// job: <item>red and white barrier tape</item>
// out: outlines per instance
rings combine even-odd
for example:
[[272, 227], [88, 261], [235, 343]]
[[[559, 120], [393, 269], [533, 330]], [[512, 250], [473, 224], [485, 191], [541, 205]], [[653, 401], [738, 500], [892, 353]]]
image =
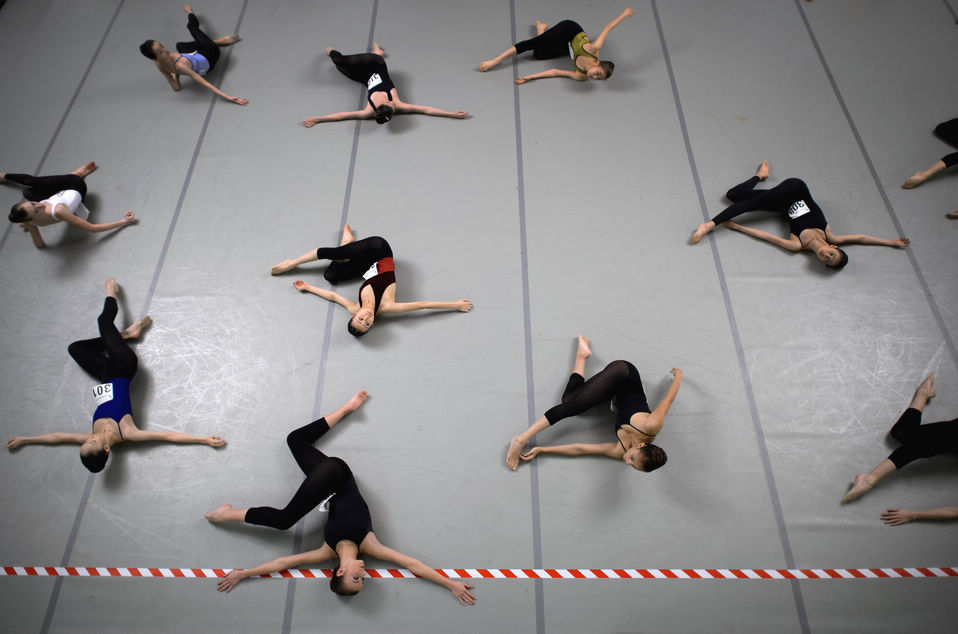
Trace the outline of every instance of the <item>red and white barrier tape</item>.
[[[958, 577], [958, 567], [922, 567], [916, 568], [800, 569], [438, 569], [438, 573], [451, 579], [584, 579], [588, 580], [617, 579], [761, 580], [860, 579], [902, 578]], [[5, 566], [0, 569], [0, 576], [138, 577], [161, 578], [211, 578], [224, 577], [230, 569], [75, 567], [51, 567]], [[273, 578], [330, 578], [330, 569], [292, 569], [261, 576]], [[416, 577], [407, 569], [367, 569], [366, 574], [372, 578], [399, 579]]]

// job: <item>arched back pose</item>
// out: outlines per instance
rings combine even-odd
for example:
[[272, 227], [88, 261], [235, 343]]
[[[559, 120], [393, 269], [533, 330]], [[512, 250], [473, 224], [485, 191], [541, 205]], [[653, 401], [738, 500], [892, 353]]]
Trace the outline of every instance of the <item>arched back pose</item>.
[[[906, 189], [917, 187], [936, 174], [958, 164], [958, 152], [954, 152], [944, 156], [925, 170], [917, 172], [903, 183], [902, 187]], [[958, 117], [937, 125], [934, 131], [935, 135], [953, 147], [958, 148]], [[947, 214], [948, 218], [958, 219], [958, 209]]]
[[517, 43], [493, 59], [482, 62], [478, 68], [482, 73], [490, 70], [506, 59], [531, 50], [535, 59], [551, 59], [570, 55], [574, 70], [552, 69], [518, 78], [515, 83], [522, 84], [528, 81], [541, 78], [562, 77], [584, 82], [586, 79], [607, 80], [613, 73], [614, 65], [611, 61], [599, 60], [598, 57], [611, 30], [628, 17], [634, 14], [633, 9], [627, 7], [619, 16], [605, 26], [597, 39], [593, 43], [579, 24], [571, 20], [563, 20], [549, 29], [545, 23], [535, 20], [537, 36]]
[[356, 241], [348, 223], [344, 227], [340, 248], [324, 247], [306, 253], [293, 260], [286, 260], [272, 267], [271, 274], [276, 275], [286, 272], [302, 264], [322, 259], [333, 260], [324, 274], [325, 279], [334, 284], [361, 276], [366, 279], [359, 289], [359, 302], [353, 302], [332, 291], [311, 285], [302, 280], [295, 280], [294, 287], [302, 291], [311, 293], [345, 307], [353, 316], [348, 325], [349, 332], [357, 337], [365, 334], [373, 324], [376, 316], [381, 314], [400, 313], [426, 309], [442, 310], [451, 309], [468, 312], [473, 306], [466, 298], [455, 302], [420, 301], [416, 302], [396, 302], [395, 268], [391, 248], [384, 238], [376, 236]]
[[218, 590], [228, 592], [239, 582], [249, 577], [338, 558], [330, 584], [332, 592], [347, 596], [357, 594], [364, 586], [365, 565], [358, 555], [363, 554], [407, 568], [418, 576], [449, 589], [462, 604], [473, 604], [475, 597], [468, 591], [472, 586], [447, 579], [422, 562], [384, 546], [374, 534], [368, 507], [347, 464], [339, 458], [327, 456], [312, 445], [347, 414], [358, 409], [367, 398], [367, 391], [359, 391], [333, 413], [295, 430], [287, 436], [288, 447], [306, 478], [285, 508], [259, 507], [237, 509], [226, 503], [205, 515], [213, 523], [239, 521], [286, 530], [331, 495], [328, 518], [324, 531], [324, 542], [319, 549], [277, 559], [248, 570], [233, 570], [218, 582]]
[[6, 444], [10, 451], [26, 444], [80, 444], [80, 460], [92, 473], [104, 469], [112, 447], [123, 442], [158, 441], [176, 443], [204, 444], [217, 448], [224, 446], [226, 441], [217, 436], [200, 437], [178, 432], [153, 432], [140, 430], [133, 422], [129, 388], [138, 366], [137, 356], [127, 345], [127, 340], [136, 340], [151, 321], [149, 316], [139, 319], [120, 333], [113, 322], [118, 312], [116, 297], [118, 286], [114, 277], [106, 281], [106, 296], [103, 309], [97, 320], [100, 337], [71, 343], [68, 349], [70, 355], [81, 368], [101, 383], [93, 388], [93, 396], [97, 406], [93, 416], [91, 431], [87, 433], [51, 433], [38, 436], [13, 438]]
[[[520, 458], [529, 461], [542, 454], [553, 454], [569, 456], [602, 455], [624, 462], [637, 470], [650, 472], [665, 464], [667, 457], [664, 451], [653, 443], [677, 394], [683, 375], [679, 367], [672, 368], [673, 381], [665, 397], [654, 411], [650, 410], [638, 371], [631, 362], [620, 360], [611, 362], [600, 372], [585, 381], [585, 362], [592, 355], [588, 339], [580, 335], [573, 370], [559, 405], [552, 407], [525, 431], [511, 440], [506, 459], [507, 466], [513, 470], [517, 469]], [[578, 443], [554, 446], [537, 446], [523, 454], [522, 449], [537, 434], [565, 418], [579, 414], [595, 406], [610, 401], [614, 402], [617, 411], [615, 427], [616, 442], [593, 444]]]
[[469, 113], [461, 110], [451, 112], [428, 106], [422, 106], [404, 102], [400, 99], [396, 88], [390, 79], [384, 57], [384, 51], [374, 42], [372, 52], [350, 55], [344, 55], [328, 46], [326, 51], [338, 70], [348, 78], [366, 86], [367, 92], [367, 105], [362, 109], [306, 118], [302, 123], [305, 127], [310, 128], [319, 123], [357, 119], [375, 119], [380, 125], [390, 121], [394, 114], [424, 114], [434, 116], [464, 119]]
[[923, 410], [928, 401], [936, 395], [934, 387], [935, 375], [931, 373], [918, 387], [910, 404], [890, 431], [891, 436], [903, 445], [892, 453], [869, 473], [856, 475], [852, 486], [843, 498], [843, 502], [847, 503], [859, 498], [870, 490], [884, 477], [898, 470], [916, 459], [930, 457], [941, 453], [958, 451], [958, 418], [944, 422], [922, 425], [921, 420]]
[[90, 232], [105, 232], [135, 223], [136, 219], [132, 211], [127, 211], [122, 220], [100, 224], [90, 223], [85, 219], [89, 212], [81, 206], [87, 192], [85, 177], [97, 169], [95, 162], [91, 161], [69, 174], [37, 177], [19, 173], [0, 173], [0, 182], [12, 182], [29, 187], [22, 193], [28, 202], [18, 203], [12, 206], [8, 217], [11, 222], [17, 223], [30, 235], [36, 248], [44, 248], [45, 244], [38, 228], [62, 221]]
[[[725, 196], [734, 203], [708, 222], [700, 224], [691, 239], [692, 244], [696, 244], [719, 224], [768, 242], [792, 252], [809, 251], [814, 252], [821, 262], [830, 268], [841, 269], [847, 264], [848, 256], [837, 245], [852, 244], [876, 245], [903, 248], [911, 242], [906, 238], [887, 240], [863, 234], [839, 235], [832, 233], [821, 209], [812, 198], [806, 184], [801, 179], [789, 178], [770, 190], [755, 190], [755, 185], [769, 177], [769, 164], [763, 161], [755, 176], [728, 191]], [[765, 210], [788, 215], [791, 235], [786, 239], [757, 229], [737, 224], [731, 219], [753, 210]]]
[[168, 82], [173, 91], [180, 91], [179, 75], [184, 75], [189, 77], [223, 99], [244, 106], [248, 104], [248, 100], [228, 95], [207, 80], [203, 76], [213, 70], [220, 56], [219, 48], [232, 45], [240, 40], [238, 35], [231, 35], [215, 39], [211, 38], [199, 28], [199, 22], [190, 5], [184, 5], [183, 10], [189, 14], [187, 27], [195, 41], [176, 43], [177, 54], [171, 53], [166, 47], [155, 40], [146, 40], [138, 49], [146, 57], [154, 61], [157, 68]]

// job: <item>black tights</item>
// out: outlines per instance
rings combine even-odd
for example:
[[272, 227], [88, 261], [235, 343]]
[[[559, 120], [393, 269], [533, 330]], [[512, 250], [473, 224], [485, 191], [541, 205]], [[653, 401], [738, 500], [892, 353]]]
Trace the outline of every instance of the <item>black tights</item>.
[[33, 202], [40, 202], [63, 190], [75, 190], [81, 194], [81, 199], [85, 198], [87, 189], [84, 179], [74, 174], [43, 176], [35, 176], [17, 173], [7, 173], [5, 179], [29, 187], [22, 193], [26, 199]]
[[185, 53], [200, 52], [209, 62], [211, 72], [219, 58], [220, 54], [219, 48], [215, 41], [200, 29], [198, 19], [193, 13], [189, 13], [187, 26], [194, 41], [188, 42], [176, 42], [176, 49], [180, 54]]
[[97, 338], [72, 342], [68, 348], [69, 354], [81, 368], [100, 382], [107, 382], [116, 378], [132, 379], [136, 373], [138, 361], [135, 353], [126, 343], [113, 322], [118, 312], [117, 299], [106, 296], [103, 309], [97, 320], [100, 334]]
[[889, 457], [898, 469], [918, 458], [924, 458], [950, 451], [958, 451], [958, 418], [950, 421], [921, 425], [922, 412], [914, 408], [908, 408], [893, 427], [889, 434], [904, 446], [895, 450]]
[[[937, 136], [954, 147], [958, 148], [958, 118], [954, 118], [937, 126], [934, 131]], [[944, 156], [941, 160], [945, 163], [946, 167], [951, 167], [958, 164], [958, 151]]]
[[571, 20], [563, 20], [548, 29], [541, 34], [533, 38], [519, 42], [514, 45], [518, 55], [530, 50], [534, 51], [533, 56], [537, 59], [552, 59], [569, 55], [569, 44], [578, 33], [583, 32], [582, 26]]
[[[373, 264], [379, 260], [393, 255], [390, 246], [386, 240], [378, 236], [374, 236], [336, 247], [322, 247], [317, 250], [317, 258], [321, 260], [325, 259], [334, 260], [327, 269], [324, 276], [327, 281], [335, 284], [343, 281], [361, 276]], [[335, 260], [348, 260], [340, 263]]]
[[762, 210], [785, 214], [791, 204], [798, 200], [811, 201], [810, 193], [804, 181], [796, 178], [788, 178], [778, 185], [768, 190], [757, 190], [753, 188], [762, 180], [756, 175], [746, 181], [735, 186], [727, 192], [726, 197], [734, 203], [711, 219], [717, 226], [740, 215], [751, 211]]
[[387, 68], [383, 56], [372, 53], [365, 53], [344, 55], [335, 49], [328, 54], [338, 70], [349, 79], [366, 85], [367, 81], [373, 73], [385, 73]]
[[327, 456], [312, 445], [330, 429], [324, 417], [293, 431], [287, 437], [287, 443], [294, 458], [306, 477], [288, 504], [282, 510], [271, 507], [257, 507], [249, 508], [245, 516], [245, 523], [268, 526], [282, 530], [288, 529], [326, 498], [342, 489], [353, 478], [350, 469], [342, 459]]
[[610, 363], [601, 371], [586, 381], [582, 375], [575, 373], [571, 374], [560, 403], [546, 411], [545, 417], [551, 425], [561, 420], [581, 413], [601, 403], [609, 401], [615, 396], [621, 405], [626, 399], [633, 398], [639, 394], [644, 402], [645, 398], [637, 370], [629, 362], [618, 360]]

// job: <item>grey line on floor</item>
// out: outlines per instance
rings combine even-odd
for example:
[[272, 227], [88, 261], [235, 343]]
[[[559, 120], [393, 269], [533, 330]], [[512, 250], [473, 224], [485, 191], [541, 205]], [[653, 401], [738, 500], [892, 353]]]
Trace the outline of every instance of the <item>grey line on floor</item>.
[[[795, 567], [789, 536], [773, 471], [764, 432], [759, 414], [737, 323], [731, 301], [724, 269], [713, 234], [708, 237], [728, 319], [747, 400], [771, 503], [777, 526], [786, 565], [789, 569]], [[708, 208], [704, 197], [673, 69], [656, 0], [650, 1], [672, 90], [678, 118], [703, 218], [708, 221]], [[800, 585], [793, 579], [790, 583], [800, 628], [803, 634], [808, 634], [810, 630], [805, 604]]]
[[[531, 331], [531, 308], [529, 284], [527, 233], [525, 207], [525, 200], [519, 84], [513, 83], [516, 150], [517, 188], [523, 311], [524, 352], [525, 358], [527, 401], [527, 417], [530, 425], [536, 420], [535, 398], [534, 393], [535, 389]], [[530, 494], [533, 554], [533, 568], [542, 568], [541, 528], [538, 472], [536, 460], [530, 463]], [[537, 634], [545, 634], [544, 613], [544, 598], [542, 581], [537, 579], [534, 584], [536, 623]], [[510, 24], [512, 41], [517, 42], [515, 0], [510, 0]], [[512, 60], [513, 81], [518, 79], [518, 64], [516, 55]]]
[[[822, 51], [805, 12], [799, 0], [795, 0], [795, 4], [828, 80], [850, 128], [881, 198], [899, 236], [905, 235], [897, 214], [882, 184], [869, 154]], [[932, 313], [954, 362], [958, 364], [958, 350], [945, 324], [938, 305], [925, 278], [912, 248], [905, 247], [905, 250]]]
[[[114, 13], [92, 57], [58, 123], [33, 173], [35, 176], [39, 174], [50, 152], [86, 81], [113, 26], [125, 0], [120, 0]], [[0, 238], [0, 250], [2, 250], [15, 224], [9, 223]]]

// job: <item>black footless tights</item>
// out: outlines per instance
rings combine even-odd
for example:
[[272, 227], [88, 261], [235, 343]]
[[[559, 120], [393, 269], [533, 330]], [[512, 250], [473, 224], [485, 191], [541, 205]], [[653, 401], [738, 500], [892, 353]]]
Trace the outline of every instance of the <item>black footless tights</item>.
[[75, 190], [81, 193], [81, 199], [85, 198], [87, 189], [84, 179], [74, 174], [43, 176], [35, 176], [17, 173], [7, 173], [5, 179], [29, 187], [22, 193], [28, 201], [38, 202], [49, 198], [62, 190]]
[[[937, 136], [954, 147], [958, 148], [958, 118], [953, 119], [942, 123], [937, 126], [934, 131]], [[944, 156], [941, 160], [945, 163], [946, 167], [951, 167], [958, 164], [958, 151]]]
[[810, 191], [804, 181], [796, 178], [788, 178], [775, 187], [765, 190], [757, 190], [753, 188], [760, 182], [759, 176], [754, 176], [746, 181], [735, 186], [727, 192], [726, 197], [734, 203], [711, 219], [717, 226], [740, 215], [751, 211], [762, 210], [783, 214], [787, 213], [789, 206], [797, 200], [811, 201]]
[[888, 457], [895, 465], [899, 469], [916, 459], [929, 457], [941, 453], [958, 451], [958, 418], [950, 421], [921, 425], [922, 412], [914, 408], [908, 408], [890, 431], [890, 435], [903, 445], [895, 451]]
[[138, 361], [135, 353], [126, 343], [113, 322], [118, 312], [117, 299], [106, 296], [103, 309], [97, 320], [100, 337], [71, 343], [68, 348], [69, 354], [81, 368], [100, 382], [106, 382], [116, 378], [132, 379], [136, 373]]
[[546, 411], [545, 416], [550, 425], [564, 419], [581, 413], [599, 404], [610, 401], [614, 397], [621, 400], [632, 398], [636, 395], [636, 390], [644, 396], [637, 370], [629, 362], [618, 360], [610, 363], [601, 371], [586, 381], [582, 375], [575, 373], [571, 375], [561, 399], [561, 403]]
[[344, 55], [335, 49], [328, 54], [338, 70], [344, 75], [350, 79], [366, 85], [367, 81], [373, 73], [383, 74], [387, 69], [383, 56], [372, 53], [365, 53]]
[[216, 42], [200, 29], [198, 19], [192, 12], [188, 16], [188, 24], [187, 26], [194, 41], [186, 42], [176, 42], [176, 50], [180, 53], [200, 52], [209, 62], [211, 72], [220, 56], [220, 51]]
[[533, 56], [538, 59], [551, 59], [565, 56], [569, 54], [569, 44], [578, 33], [583, 32], [582, 26], [571, 20], [563, 20], [534, 38], [519, 42], [514, 45], [518, 55], [530, 50], [533, 52]]
[[[361, 276], [373, 264], [379, 260], [393, 255], [390, 246], [386, 240], [378, 236], [373, 236], [338, 247], [324, 247], [317, 249], [317, 258], [321, 260], [325, 259], [334, 260], [329, 266], [324, 275], [325, 279], [334, 284], [343, 281]], [[348, 260], [342, 263], [335, 260]]]
[[324, 417], [309, 424], [293, 431], [287, 437], [287, 443], [294, 458], [306, 477], [288, 504], [282, 510], [271, 507], [256, 507], [248, 509], [244, 519], [246, 523], [268, 526], [282, 530], [288, 529], [329, 496], [340, 491], [352, 478], [351, 471], [344, 461], [335, 457], [328, 457], [312, 445], [330, 429]]

